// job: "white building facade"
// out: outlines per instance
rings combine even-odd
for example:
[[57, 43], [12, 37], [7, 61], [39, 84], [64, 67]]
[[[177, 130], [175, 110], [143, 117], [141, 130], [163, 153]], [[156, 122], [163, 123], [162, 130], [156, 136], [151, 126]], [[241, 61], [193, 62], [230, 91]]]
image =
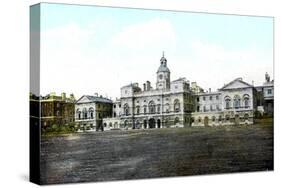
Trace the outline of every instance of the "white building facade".
[[119, 125], [112, 127], [122, 129], [138, 129], [161, 128], [178, 127], [201, 126], [239, 125], [248, 125], [254, 123], [255, 113], [257, 109], [258, 90], [261, 90], [263, 102], [266, 100], [272, 103], [266, 106], [273, 111], [273, 82], [269, 81], [268, 76], [266, 76], [268, 81], [262, 88], [255, 87], [239, 78], [232, 81], [213, 93], [209, 88], [209, 91], [205, 91], [195, 82], [191, 83], [183, 77], [170, 82], [170, 71], [167, 65], [167, 59], [163, 56], [160, 60], [160, 65], [156, 74], [156, 85], [155, 90], [151, 85], [150, 81], [146, 81], [141, 88], [137, 82], [121, 87], [121, 98], [114, 103], [113, 108], [113, 118], [107, 118], [103, 121], [108, 125]]

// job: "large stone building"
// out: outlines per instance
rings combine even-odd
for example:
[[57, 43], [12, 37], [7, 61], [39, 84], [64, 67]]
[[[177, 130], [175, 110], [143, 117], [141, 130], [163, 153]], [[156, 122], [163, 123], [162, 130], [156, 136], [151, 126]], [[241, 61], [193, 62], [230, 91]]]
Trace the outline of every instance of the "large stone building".
[[94, 130], [98, 131], [99, 130], [103, 131], [104, 129], [107, 130], [108, 128], [103, 126], [102, 120], [108, 117], [112, 117], [112, 101], [109, 99], [105, 98], [101, 96], [95, 96], [85, 95], [76, 101], [75, 106], [75, 120], [77, 128], [77, 129], [81, 131]]
[[192, 113], [192, 126], [197, 126], [220, 125], [226, 125], [253, 124], [254, 116], [254, 112], [256, 109], [256, 90], [253, 85], [251, 85], [243, 81], [242, 78], [238, 78], [224, 86], [216, 92], [207, 92], [195, 94], [196, 98], [196, 111]]
[[67, 124], [75, 122], [74, 121], [74, 109], [75, 99], [73, 94], [72, 94], [68, 97], [67, 98], [65, 93], [62, 93], [61, 96], [57, 96], [55, 93], [51, 93], [45, 96], [41, 96], [39, 99], [40, 99], [41, 119], [41, 126], [42, 128], [46, 128], [55, 124], [58, 125], [63, 125]]
[[265, 111], [273, 113], [273, 81], [269, 81], [268, 74], [266, 77], [266, 83], [260, 87], [255, 87], [239, 78], [233, 80], [218, 90], [213, 92], [209, 88], [209, 91], [205, 91], [195, 82], [190, 82], [183, 77], [173, 81], [170, 80], [170, 71], [167, 65], [167, 59], [163, 56], [160, 60], [160, 65], [156, 74], [156, 85], [155, 90], [151, 85], [150, 81], [146, 81], [141, 88], [137, 82], [121, 87], [121, 97], [113, 106], [113, 111], [114, 117], [103, 119], [104, 125], [110, 125], [109, 129], [117, 128], [126, 129], [137, 129], [173, 127], [204, 126], [233, 125], [246, 125], [254, 123], [255, 113], [258, 109], [259, 94], [262, 100], [261, 105]]
[[120, 127], [126, 129], [130, 128], [134, 129], [145, 128], [179, 127], [189, 126], [191, 121], [191, 112], [194, 111], [194, 97], [190, 88], [190, 83], [184, 78], [180, 78], [171, 82], [170, 79], [170, 71], [167, 65], [167, 61], [163, 54], [163, 56], [160, 61], [160, 65], [157, 71], [156, 78], [156, 87], [154, 90], [149, 81], [143, 84], [143, 89], [141, 89], [137, 83], [130, 84], [121, 88], [121, 106]]

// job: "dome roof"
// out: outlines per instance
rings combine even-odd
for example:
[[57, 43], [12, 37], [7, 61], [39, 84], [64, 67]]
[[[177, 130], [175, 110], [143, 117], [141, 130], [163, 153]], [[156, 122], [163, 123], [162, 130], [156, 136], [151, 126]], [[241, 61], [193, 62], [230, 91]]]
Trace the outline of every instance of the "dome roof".
[[164, 56], [164, 53], [162, 57], [160, 60], [161, 63], [159, 68], [158, 69], [157, 73], [160, 72], [170, 72], [169, 68], [167, 66], [167, 60]]
[[158, 69], [157, 73], [160, 72], [170, 72], [169, 68], [163, 64], [162, 63]]

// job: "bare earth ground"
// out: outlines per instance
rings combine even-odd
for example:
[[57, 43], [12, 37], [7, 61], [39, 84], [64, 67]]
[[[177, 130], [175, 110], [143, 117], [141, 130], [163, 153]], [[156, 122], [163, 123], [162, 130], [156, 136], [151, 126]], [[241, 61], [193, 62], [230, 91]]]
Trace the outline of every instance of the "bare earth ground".
[[273, 122], [265, 122], [249, 126], [229, 127], [202, 127], [159, 129], [141, 130], [99, 132], [87, 133], [50, 137], [43, 137], [41, 145], [41, 183], [46, 184], [80, 182], [149, 178], [179, 176], [191, 175], [257, 171], [273, 170]]

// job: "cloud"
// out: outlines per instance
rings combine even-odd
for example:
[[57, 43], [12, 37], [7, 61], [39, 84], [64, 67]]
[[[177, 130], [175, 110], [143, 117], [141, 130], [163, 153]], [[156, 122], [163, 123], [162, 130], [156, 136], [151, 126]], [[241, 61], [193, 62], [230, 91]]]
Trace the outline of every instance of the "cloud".
[[176, 41], [176, 35], [172, 25], [168, 20], [156, 18], [147, 21], [130, 25], [126, 27], [112, 39], [112, 45], [117, 47], [129, 49], [142, 50], [148, 48], [146, 47], [153, 48], [171, 48], [175, 47]]

